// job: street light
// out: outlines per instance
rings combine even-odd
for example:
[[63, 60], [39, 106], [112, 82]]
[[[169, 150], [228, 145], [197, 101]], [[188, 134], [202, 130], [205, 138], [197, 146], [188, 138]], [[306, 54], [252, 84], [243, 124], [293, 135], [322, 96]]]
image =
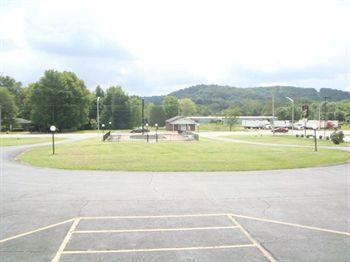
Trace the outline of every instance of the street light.
[[100, 129], [100, 125], [99, 121], [100, 123], [99, 118], [99, 105], [100, 97], [97, 97], [97, 119], [98, 133], [98, 138], [100, 134], [99, 133]]
[[54, 156], [55, 153], [55, 147], [54, 134], [56, 130], [56, 128], [53, 124], [51, 127], [50, 125], [50, 130], [52, 133], [52, 150]]
[[110, 120], [109, 122], [110, 129], [111, 131], [111, 126], [112, 122]]
[[197, 130], [198, 134], [198, 142], [199, 140], [199, 128], [200, 124], [198, 123], [196, 124], [197, 128], [198, 132]]
[[294, 100], [292, 98], [288, 97], [285, 98], [288, 99], [291, 103], [292, 101], [292, 136], [294, 132]]
[[312, 129], [313, 127], [314, 133], [314, 146], [316, 152], [317, 150], [317, 132], [316, 134], [318, 126], [317, 124], [313, 124]]
[[[146, 135], [147, 142], [149, 142], [149, 136], [148, 131]], [[149, 126], [147, 122], [145, 125], [147, 130], [148, 130], [148, 126]]]
[[158, 125], [159, 124], [155, 123], [156, 131], [156, 142], [158, 142]]

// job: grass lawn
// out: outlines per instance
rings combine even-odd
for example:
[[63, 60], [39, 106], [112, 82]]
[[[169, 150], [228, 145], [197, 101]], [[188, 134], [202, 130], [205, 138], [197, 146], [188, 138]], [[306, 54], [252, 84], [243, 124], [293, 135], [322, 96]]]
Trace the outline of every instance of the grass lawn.
[[350, 160], [350, 153], [336, 150], [326, 150], [322, 149], [316, 152], [308, 148], [291, 148], [258, 146], [217, 141], [206, 139], [190, 142], [161, 142], [157, 143], [133, 142], [118, 143], [108, 142], [101, 142], [94, 138], [74, 143], [57, 145], [56, 150], [56, 155], [51, 155], [51, 147], [42, 147], [33, 149], [18, 156], [18, 160], [37, 166], [71, 169], [99, 170], [144, 171], [219, 171], [275, 169], [309, 167], [345, 162]]
[[[28, 138], [23, 137], [17, 138], [11, 137], [7, 137], [5, 138], [1, 137], [0, 140], [0, 147], [3, 146], [16, 146], [29, 144], [33, 144], [42, 143], [51, 142], [51, 138], [47, 137], [26, 137]], [[55, 136], [55, 141], [59, 141], [65, 139], [63, 138], [56, 138]]]
[[[266, 134], [264, 135], [241, 135], [227, 136], [227, 138], [231, 138], [246, 141], [256, 142], [271, 143], [281, 144], [302, 145], [313, 146], [314, 142], [313, 138], [305, 138], [297, 137], [290, 135], [277, 135], [273, 136], [272, 134]], [[337, 145], [332, 142], [333, 141], [321, 139], [323, 140], [321, 140], [317, 139], [317, 144], [321, 146], [350, 146], [350, 142], [345, 142]]]

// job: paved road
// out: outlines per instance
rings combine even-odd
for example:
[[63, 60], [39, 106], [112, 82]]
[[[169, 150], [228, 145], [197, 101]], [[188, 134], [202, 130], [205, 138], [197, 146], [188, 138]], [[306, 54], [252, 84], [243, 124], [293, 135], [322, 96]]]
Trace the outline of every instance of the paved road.
[[[0, 242], [0, 261], [48, 261], [55, 259], [62, 261], [272, 261], [349, 261], [350, 255], [350, 233], [350, 164], [328, 167], [275, 171], [199, 173], [169, 173], [73, 171], [31, 167], [14, 162], [13, 157], [29, 146], [1, 148], [1, 203], [0, 239], [16, 238]], [[65, 221], [55, 226], [42, 228]], [[25, 231], [31, 234], [21, 236]]]

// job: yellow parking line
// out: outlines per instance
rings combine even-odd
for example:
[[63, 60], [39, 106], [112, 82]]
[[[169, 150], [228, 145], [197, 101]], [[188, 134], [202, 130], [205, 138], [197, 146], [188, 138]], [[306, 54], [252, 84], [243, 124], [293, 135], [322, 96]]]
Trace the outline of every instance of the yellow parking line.
[[86, 220], [111, 219], [136, 219], [141, 218], [139, 219], [146, 218], [174, 218], [193, 217], [207, 217], [220, 216], [224, 216], [229, 215], [226, 213], [220, 213], [216, 214], [196, 214], [176, 215], [161, 215], [145, 216], [147, 215], [141, 216], [109, 216], [89, 217], [81, 217], [82, 220]]
[[80, 221], [80, 218], [75, 218], [74, 221], [71, 226], [66, 235], [57, 252], [55, 256], [52, 260], [52, 262], [58, 262], [66, 246], [70, 240], [72, 235], [72, 233], [75, 229]]
[[230, 215], [228, 215], [228, 217], [233, 223], [234, 224], [240, 227], [241, 230], [253, 244], [253, 245], [257, 247], [262, 254], [270, 261], [272, 262], [276, 262], [277, 261], [272, 255], [272, 254], [267, 251], [258, 241], [254, 239], [244, 227], [239, 223], [238, 222], [235, 218]]
[[322, 228], [312, 226], [308, 226], [294, 223], [285, 222], [274, 220], [260, 218], [248, 216], [233, 214], [230, 215], [234, 217], [242, 218], [259, 221], [264, 222], [279, 224], [289, 226], [297, 227], [302, 228], [319, 231], [337, 234], [350, 236], [350, 232], [340, 231]]
[[165, 228], [145, 229], [130, 229], [110, 230], [82, 230], [74, 231], [73, 233], [83, 234], [98, 233], [121, 233], [140, 232], [158, 232], [177, 231], [184, 231], [203, 230], [210, 230], [229, 229], [234, 229], [239, 227], [237, 226], [220, 226], [218, 227], [200, 227], [180, 228]]
[[0, 240], [0, 244], [1, 243], [18, 238], [32, 234], [38, 232], [55, 227], [63, 224], [68, 223], [74, 220], [74, 218], [67, 220], [54, 224], [43, 227], [33, 230], [20, 234], [10, 237]]
[[62, 252], [62, 254], [87, 254], [106, 253], [123, 253], [144, 252], [151, 252], [172, 251], [176, 251], [197, 250], [219, 249], [221, 249], [240, 248], [249, 247], [254, 247], [254, 245], [252, 244], [243, 244], [241, 245], [230, 245], [216, 246], [188, 247], [168, 248], [143, 249], [131, 249], [111, 250], [88, 250], [74, 251], [76, 250]]

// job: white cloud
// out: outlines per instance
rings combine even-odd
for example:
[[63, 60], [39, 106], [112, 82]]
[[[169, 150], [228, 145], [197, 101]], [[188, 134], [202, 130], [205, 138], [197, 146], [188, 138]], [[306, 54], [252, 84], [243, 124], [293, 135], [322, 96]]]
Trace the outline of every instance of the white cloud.
[[[104, 86], [120, 84], [131, 93], [137, 93], [143, 95], [160, 93], [164, 94], [177, 88], [199, 83], [214, 83], [238, 86], [257, 85], [264, 83], [288, 83], [292, 85], [302, 85], [348, 89], [349, 85], [349, 76], [350, 16], [350, 5], [343, 1], [203, 1], [196, 0], [188, 1], [99, 1], [5, 1], [0, 12], [1, 21], [0, 38], [3, 44], [3, 50], [0, 54], [3, 73], [12, 75], [22, 82], [35, 81], [45, 69], [51, 68], [74, 71], [92, 87], [97, 84]], [[317, 74], [318, 69], [323, 69], [322, 74]]]

